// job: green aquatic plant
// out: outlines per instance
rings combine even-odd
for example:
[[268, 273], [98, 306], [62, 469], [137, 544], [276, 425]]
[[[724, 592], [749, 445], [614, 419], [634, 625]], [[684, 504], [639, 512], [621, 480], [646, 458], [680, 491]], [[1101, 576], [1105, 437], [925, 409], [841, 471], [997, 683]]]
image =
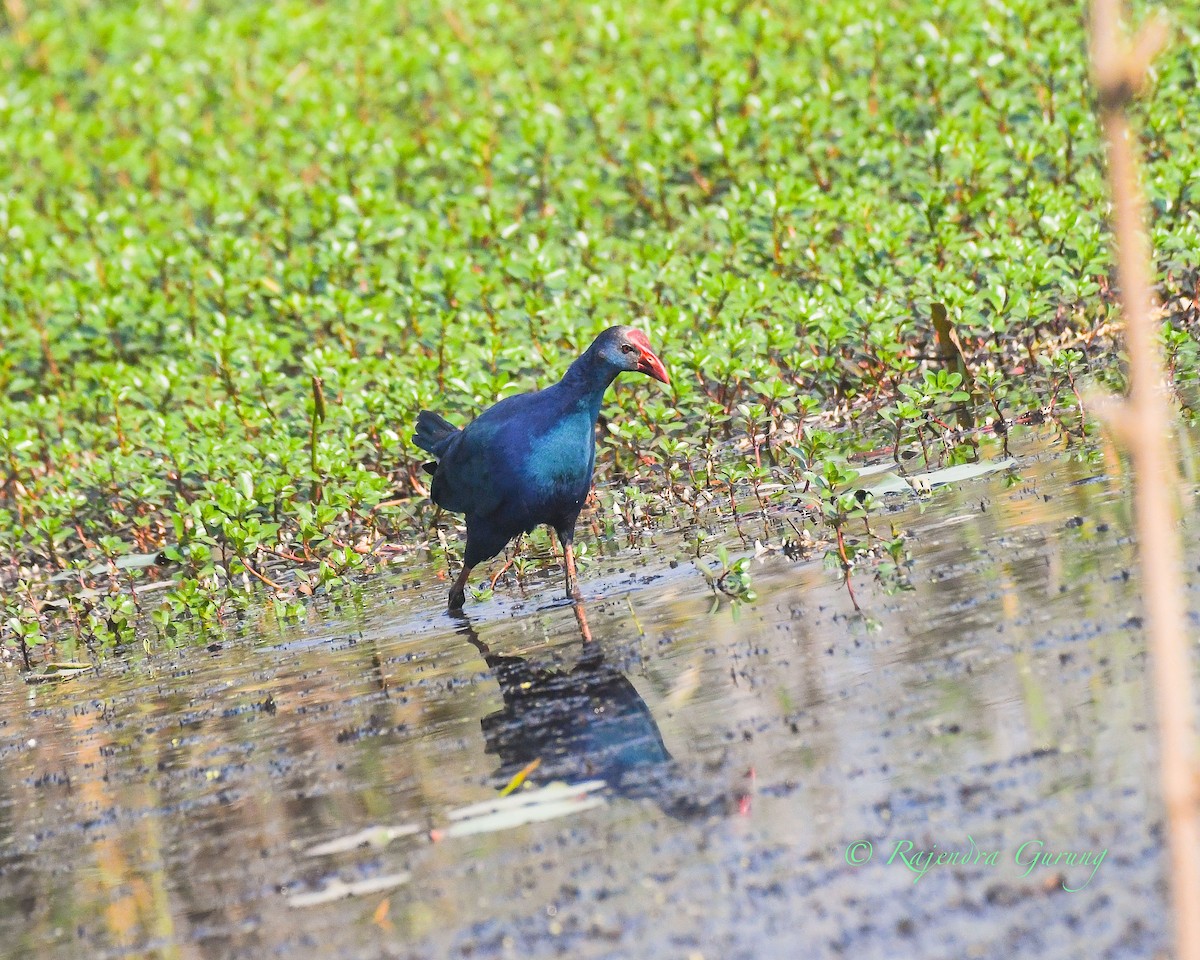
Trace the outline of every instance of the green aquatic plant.
[[[701, 524], [714, 510], [748, 537], [762, 537], [823, 462], [886, 449], [940, 463], [972, 459], [983, 430], [1011, 431], [1046, 409], [1076, 438], [1078, 378], [1120, 381], [1100, 147], [1086, 83], [1083, 28], [1073, 7], [1020, 2], [985, 8], [964, 1], [888, 6], [857, 0], [826, 10], [690, 1], [655, 10], [622, 0], [511, 9], [469, 0], [454, 7], [361, 0], [338, 4], [68, 5], [58, 1], [5, 8], [0, 45], [0, 509], [0, 642], [19, 658], [68, 641], [95, 649], [221, 629], [258, 597], [287, 607], [414, 556], [445, 565], [410, 427], [423, 407], [463, 423], [501, 397], [546, 385], [557, 363], [614, 322], [640, 325], [672, 363], [672, 387], [661, 395], [636, 386], [604, 398], [598, 522], [626, 544], [665, 524]], [[1183, 40], [1157, 61], [1154, 97], [1140, 107], [1146, 184], [1163, 301], [1174, 305], [1167, 351], [1178, 383], [1195, 375], [1197, 324], [1186, 319], [1198, 272], [1193, 105], [1195, 28], [1182, 16]], [[939, 354], [932, 304], [944, 305], [974, 387]], [[993, 422], [963, 426], [960, 393]], [[123, 569], [123, 556], [159, 554], [155, 566]], [[836, 517], [861, 508], [827, 500]]]
[[695, 559], [696, 566], [714, 593], [713, 611], [717, 610], [722, 596], [728, 598], [736, 612], [740, 604], [754, 602], [758, 597], [752, 586], [752, 577], [750, 573], [750, 566], [753, 561], [753, 556], [731, 558], [727, 548], [722, 545], [717, 548], [716, 554], [717, 566], [712, 568], [703, 560], [699, 558]]

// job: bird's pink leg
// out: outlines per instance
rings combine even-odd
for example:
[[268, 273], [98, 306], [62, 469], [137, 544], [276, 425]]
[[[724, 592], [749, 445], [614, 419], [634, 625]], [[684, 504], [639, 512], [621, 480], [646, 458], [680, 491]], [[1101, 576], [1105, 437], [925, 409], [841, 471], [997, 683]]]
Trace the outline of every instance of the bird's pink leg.
[[468, 580], [472, 567], [464, 565], [463, 569], [451, 588], [448, 601], [448, 609], [452, 612], [462, 611], [465, 601], [465, 592]]
[[587, 619], [583, 602], [573, 604], [573, 607], [584, 646], [592, 643], [592, 634]]
[[581, 599], [578, 587], [576, 566], [574, 552], [573, 543], [569, 542], [563, 542], [566, 573], [566, 594], [569, 599]]

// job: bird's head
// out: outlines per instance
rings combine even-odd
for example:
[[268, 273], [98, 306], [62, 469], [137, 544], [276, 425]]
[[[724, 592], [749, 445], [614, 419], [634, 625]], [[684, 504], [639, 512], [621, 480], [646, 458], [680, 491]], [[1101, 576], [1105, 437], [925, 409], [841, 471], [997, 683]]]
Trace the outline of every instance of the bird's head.
[[669, 385], [669, 379], [665, 366], [652, 350], [645, 334], [636, 328], [628, 326], [613, 326], [602, 332], [593, 345], [593, 349], [597, 351], [604, 360], [620, 371], [638, 372], [643, 373]]

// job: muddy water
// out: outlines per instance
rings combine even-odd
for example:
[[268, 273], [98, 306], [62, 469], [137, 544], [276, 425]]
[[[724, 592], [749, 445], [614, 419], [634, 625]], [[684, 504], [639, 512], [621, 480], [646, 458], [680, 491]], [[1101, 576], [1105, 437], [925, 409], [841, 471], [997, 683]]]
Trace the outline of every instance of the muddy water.
[[[896, 496], [876, 522], [911, 532], [913, 590], [889, 594], [866, 573], [854, 581], [859, 613], [836, 570], [773, 553], [752, 566], [758, 600], [737, 610], [714, 601], [679, 535], [659, 534], [641, 552], [624, 546], [588, 569], [583, 614], [558, 601], [555, 569], [468, 608], [468, 623], [442, 614], [445, 586], [424, 569], [380, 576], [361, 598], [291, 630], [249, 629], [211, 649], [191, 648], [107, 662], [95, 673], [58, 686], [27, 687], [9, 675], [0, 709], [0, 954], [15, 957], [799, 957], [1154, 957], [1167, 946], [1162, 831], [1125, 477], [1118, 462], [1078, 464], [1049, 446], [1020, 458], [1016, 485], [999, 475], [962, 483], [923, 502]], [[590, 802], [554, 819], [453, 836], [454, 810], [496, 797], [523, 770], [526, 796], [544, 782], [605, 781]], [[388, 845], [307, 857], [307, 848], [374, 826], [407, 827]], [[295, 897], [372, 880], [391, 888], [297, 909]], [[1043, 865], [1037, 855], [1063, 852], [1075, 860]]]

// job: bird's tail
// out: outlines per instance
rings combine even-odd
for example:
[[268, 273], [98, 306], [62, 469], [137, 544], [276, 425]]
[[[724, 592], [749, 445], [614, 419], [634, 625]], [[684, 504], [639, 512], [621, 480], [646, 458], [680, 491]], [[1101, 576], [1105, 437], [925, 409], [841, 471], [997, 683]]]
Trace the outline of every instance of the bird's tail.
[[448, 441], [460, 431], [439, 414], [425, 410], [421, 410], [417, 419], [417, 425], [413, 440], [416, 445], [434, 455], [440, 457], [445, 451]]

